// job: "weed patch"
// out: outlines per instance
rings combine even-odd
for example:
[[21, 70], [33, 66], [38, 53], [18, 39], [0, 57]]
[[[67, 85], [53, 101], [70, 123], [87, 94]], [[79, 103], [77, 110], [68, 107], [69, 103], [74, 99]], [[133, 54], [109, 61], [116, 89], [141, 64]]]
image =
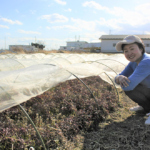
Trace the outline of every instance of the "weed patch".
[[[39, 131], [43, 139], [47, 149], [68, 149], [72, 147], [72, 149], [77, 146], [81, 148], [78, 142], [78, 137], [86, 133], [97, 131], [99, 130], [99, 124], [105, 120], [109, 115], [117, 109], [120, 104], [116, 95], [114, 87], [105, 82], [98, 76], [81, 79], [89, 86], [97, 100], [96, 103], [87, 88], [77, 79], [67, 81], [59, 84], [59, 85], [36, 97], [32, 98], [28, 101], [22, 104], [21, 104], [29, 114]], [[11, 149], [12, 145], [14, 146], [15, 150], [19, 149], [18, 150], [26, 148], [29, 145], [33, 146], [37, 150], [42, 150], [42, 145], [29, 121], [27, 119], [21, 112], [17, 106], [12, 108], [1, 113], [0, 120], [0, 149]]]

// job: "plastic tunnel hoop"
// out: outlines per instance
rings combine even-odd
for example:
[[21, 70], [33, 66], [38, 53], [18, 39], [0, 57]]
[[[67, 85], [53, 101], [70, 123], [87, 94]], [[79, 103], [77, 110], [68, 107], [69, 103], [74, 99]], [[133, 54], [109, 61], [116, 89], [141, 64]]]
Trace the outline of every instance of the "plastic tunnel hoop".
[[114, 83], [107, 73], [106, 72], [102, 72], [106, 74], [113, 84], [116, 90], [116, 92], [118, 96], [118, 102], [120, 100], [118, 91]]
[[[116, 73], [117, 76], [117, 72], [113, 70], [113, 69], [106, 65], [102, 63], [95, 61], [85, 61], [85, 63], [88, 62], [95, 62], [103, 65], [107, 67]], [[119, 94], [117, 89], [114, 83], [107, 73], [105, 72], [104, 72], [109, 78], [113, 84], [116, 90], [118, 97], [118, 101], [119, 99]]]
[[84, 80], [82, 80], [74, 74], [67, 70], [65, 71], [67, 71], [77, 78], [81, 83], [83, 83], [84, 86], [88, 89], [91, 94], [92, 98], [94, 98], [95, 102], [96, 102], [99, 109], [100, 109], [99, 104], [98, 106], [98, 102], [90, 89], [83, 81]]
[[124, 64], [119, 61], [112, 59], [100, 59], [95, 61], [104, 60], [111, 60], [119, 63], [123, 65], [124, 66], [126, 65]]
[[[47, 150], [44, 143], [42, 138], [36, 127], [34, 123], [28, 114], [25, 110], [21, 105], [17, 105], [22, 111], [26, 116], [27, 117], [34, 128], [37, 134], [38, 135], [41, 142], [44, 148], [44, 150]], [[1, 88], [4, 90], [2, 87]], [[8, 92], [7, 94], [9, 95]]]
[[36, 132], [39, 137], [39, 139], [40, 139], [42, 144], [44, 148], [44, 150], [47, 150], [44, 143], [42, 138], [36, 127], [34, 123], [28, 114], [25, 110], [21, 105], [18, 105], [18, 106], [26, 116], [27, 117], [34, 128]]
[[[118, 90], [117, 89], [114, 83], [107, 73], [105, 72], [104, 72], [109, 78], [112, 82], [115, 87], [118, 97], [118, 101], [120, 99], [119, 96]], [[124, 64], [119, 61], [112, 59], [100, 59], [96, 61], [96, 62], [100, 60], [111, 60], [119, 63], [123, 65], [124, 66], [126, 65]], [[107, 65], [107, 67], [108, 67], [108, 66]]]
[[[29, 120], [34, 128], [36, 132], [40, 139], [43, 146], [44, 150], [46, 150], [46, 148], [42, 138], [36, 127], [34, 123], [28, 114], [21, 105], [18, 105], [18, 106], [23, 112]], [[74, 74], [69, 71], [65, 69], [67, 71], [77, 78], [81, 83], [82, 81], [82, 85], [83, 83], [85, 87], [90, 91], [92, 98], [94, 98], [94, 99], [97, 104], [99, 109], [100, 109], [98, 103], [98, 102], [90, 89], [81, 79]], [[107, 75], [107, 73], [103, 72], [106, 74], [109, 78], [112, 82], [114, 84], [112, 80], [111, 79], [109, 76], [110, 75]], [[116, 73], [114, 70], [107, 66], [108, 65], [103, 64], [104, 65], [111, 69], [112, 70]], [[56, 66], [57, 65], [51, 64], [45, 64], [48, 65]], [[91, 62], [95, 62], [99, 63], [99, 62], [95, 61], [91, 61]], [[117, 88], [116, 90], [117, 91], [117, 95], [118, 93]], [[116, 86], [114, 85], [115, 87], [116, 88]], [[101, 64], [103, 63], [100, 63]], [[119, 95], [118, 96], [119, 98]]]
[[[18, 106], [23, 112], [29, 120], [32, 125], [34, 128], [36, 132], [39, 137], [39, 139], [40, 139], [42, 144], [44, 148], [44, 150], [47, 150], [44, 143], [42, 138], [36, 127], [34, 123], [28, 114], [25, 110], [21, 105], [18, 105]], [[100, 109], [99, 104], [98, 106], [98, 102], [90, 89], [81, 79], [74, 74], [67, 70], [66, 71], [70, 73], [77, 78], [80, 82], [84, 84], [84, 85], [90, 92], [93, 99], [94, 97], [95, 102], [96, 102], [99, 109]], [[45, 64], [48, 65], [56, 66], [57, 65], [51, 64]]]
[[[117, 89], [114, 83], [107, 73], [105, 72], [104, 72], [109, 78], [112, 82], [116, 90], [118, 97], [118, 101], [120, 99], [119, 96], [119, 94]], [[112, 59], [100, 59], [96, 61], [96, 62], [100, 60], [111, 60], [119, 63], [123, 65], [124, 66], [126, 65], [124, 64], [119, 61]], [[107, 67], [108, 67], [108, 66], [107, 65]], [[115, 71], [115, 73], [116, 73], [116, 72]]]
[[[36, 127], [34, 123], [28, 114], [23, 107], [19, 104], [19, 106], [17, 103], [17, 105], [20, 109], [24, 113], [31, 123], [40, 139], [41, 142], [43, 146], [43, 149], [46, 150], [46, 148], [42, 138]], [[97, 104], [99, 109], [100, 109], [99, 104], [98, 106], [98, 102], [97, 100], [93, 94], [93, 93], [87, 85], [76, 75], [72, 73], [64, 68], [63, 69], [67, 71], [75, 77], [88, 89], [91, 94], [92, 98], [94, 98], [94, 99]], [[97, 62], [100, 60], [109, 60], [115, 61], [125, 66], [124, 64], [116, 60], [110, 59], [99, 59], [99, 60], [93, 61], [85, 61], [82, 63], [91, 62], [95, 62], [103, 65], [109, 68], [114, 72], [117, 74], [115, 70], [114, 70], [110, 67], [104, 64], [105, 63]], [[119, 96], [118, 91], [115, 84], [114, 83], [109, 75], [105, 72], [102, 72], [106, 74], [109, 79], [110, 79], [114, 86], [116, 90], [118, 97], [119, 100]], [[18, 64], [22, 65], [23, 69], [24, 68], [26, 67], [18, 61], [19, 60], [13, 59], [15, 55], [12, 57], [11, 58], [8, 54], [7, 56], [6, 54], [7, 58], [12, 59], [17, 62], [18, 62]], [[19, 73], [18, 75], [14, 80], [15, 83], [17, 79], [20, 75]], [[58, 65], [50, 64], [44, 64], [47, 65], [51, 65], [56, 66]], [[3, 91], [4, 90], [3, 87], [0, 87]], [[56, 55], [52, 54], [50, 54], [54, 56]], [[9, 95], [7, 92], [5, 93]], [[23, 58], [25, 57], [24, 55]], [[45, 57], [44, 55], [43, 58]]]
[[24, 69], [25, 67], [23, 64], [16, 60], [11, 58], [7, 58], [10, 59], [16, 62], [22, 66]]
[[[67, 71], [77, 78], [80, 82], [82, 82], [84, 86], [88, 89], [91, 94], [92, 98], [94, 98], [95, 102], [96, 102], [99, 109], [100, 111], [100, 108], [98, 104], [98, 102], [90, 89], [83, 81], [84, 80], [82, 80], [74, 74], [71, 72], [67, 70], [65, 71]], [[116, 90], [118, 96], [118, 100], [119, 100], [119, 96], [118, 91], [115, 85], [112, 80], [107, 73], [104, 72], [109, 78], [112, 82]], [[99, 63], [103, 65], [104, 65], [109, 68], [116, 73], [117, 76], [117, 74], [113, 69], [106, 65], [102, 63]], [[87, 62], [94, 62], [98, 63], [100, 62], [94, 61], [84, 61]], [[51, 65], [53, 65], [52, 63]], [[54, 64], [54, 66], [55, 66], [55, 65]]]
[[110, 67], [104, 64], [97, 61], [86, 61], [83, 63], [90, 62], [95, 62], [103, 65], [107, 67], [112, 70], [112, 71], [116, 73], [117, 76], [117, 72]]
[[[65, 70], [71, 74], [75, 77], [88, 89], [91, 94], [92, 98], [94, 98], [95, 102], [98, 104], [98, 102], [90, 89], [83, 81], [84, 80], [82, 80], [78, 77], [76, 77], [78, 76], [69, 71], [65, 69], [63, 70]], [[57, 65], [51, 64], [47, 64], [50, 65], [56, 66]]]

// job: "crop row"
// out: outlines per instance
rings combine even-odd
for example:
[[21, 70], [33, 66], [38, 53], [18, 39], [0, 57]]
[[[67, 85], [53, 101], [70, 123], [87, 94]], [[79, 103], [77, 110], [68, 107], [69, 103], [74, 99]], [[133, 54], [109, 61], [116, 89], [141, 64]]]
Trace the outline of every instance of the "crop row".
[[[32, 119], [39, 131], [48, 150], [49, 148], [55, 149], [60, 147], [63, 149], [67, 149], [66, 141], [76, 141], [76, 136], [83, 133], [97, 130], [100, 122], [104, 121], [108, 114], [114, 111], [119, 106], [119, 102], [117, 97], [113, 86], [105, 82], [98, 76], [92, 76], [94, 77], [82, 78], [83, 82], [90, 88], [96, 100], [96, 102], [93, 97], [87, 88], [77, 79], [71, 80], [61, 83], [55, 87], [47, 91], [41, 95], [32, 98], [25, 103], [21, 104], [28, 113]], [[28, 146], [32, 146], [39, 150], [43, 150], [42, 145], [34, 129], [26, 117], [17, 106], [16, 106], [1, 113], [0, 118], [0, 149], [11, 149], [13, 146], [15, 150], [19, 150], [24, 149]]]

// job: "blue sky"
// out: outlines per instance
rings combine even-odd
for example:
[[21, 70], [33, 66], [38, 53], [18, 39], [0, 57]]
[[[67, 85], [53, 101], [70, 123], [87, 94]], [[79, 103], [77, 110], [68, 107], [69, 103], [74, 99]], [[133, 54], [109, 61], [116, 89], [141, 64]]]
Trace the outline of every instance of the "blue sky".
[[99, 42], [99, 38], [101, 35], [108, 34], [150, 34], [150, 0], [92, 0], [94, 1], [86, 0], [5, 0], [1, 0], [0, 9], [0, 49], [4, 48], [8, 48], [9, 45], [27, 45], [32, 43], [30, 42], [38, 42], [46, 45], [45, 51], [46, 50], [58, 49], [61, 46], [65, 46], [67, 41], [72, 41], [77, 40], [91, 42]]

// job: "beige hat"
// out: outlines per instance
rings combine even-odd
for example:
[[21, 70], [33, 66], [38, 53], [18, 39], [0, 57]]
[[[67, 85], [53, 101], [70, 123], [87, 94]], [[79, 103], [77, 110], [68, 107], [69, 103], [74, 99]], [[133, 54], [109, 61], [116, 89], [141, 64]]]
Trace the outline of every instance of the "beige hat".
[[126, 36], [123, 40], [123, 41], [118, 42], [116, 45], [116, 50], [118, 51], [122, 51], [122, 44], [129, 44], [136, 43], [134, 42], [140, 43], [144, 46], [143, 42], [142, 41], [138, 36], [134, 35], [128, 35], [130, 36]]

